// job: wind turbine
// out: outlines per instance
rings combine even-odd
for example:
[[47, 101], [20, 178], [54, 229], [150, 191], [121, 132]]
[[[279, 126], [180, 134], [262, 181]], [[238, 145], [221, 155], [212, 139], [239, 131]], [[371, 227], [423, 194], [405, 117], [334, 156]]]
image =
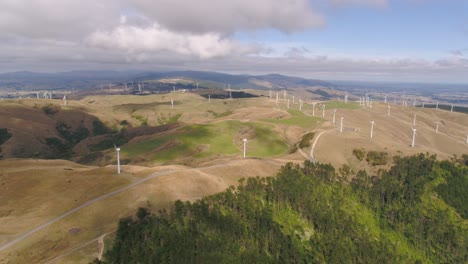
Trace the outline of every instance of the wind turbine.
[[36, 92], [36, 98], [39, 99], [39, 92]]
[[172, 110], [174, 106], [174, 102], [172, 98], [171, 99], [171, 108]]
[[229, 94], [231, 100], [232, 98], [232, 93], [229, 87]]
[[370, 99], [369, 102], [369, 108], [372, 108], [372, 105], [373, 99]]
[[211, 95], [208, 95], [209, 102], [211, 102]]
[[370, 137], [372, 140], [373, 136], [373, 131], [375, 123], [374, 121], [371, 121], [371, 128]]
[[436, 123], [436, 128], [435, 131], [437, 135], [439, 132], [439, 123], [441, 122], [438, 121], [434, 123]]
[[65, 94], [63, 98], [64, 104], [64, 106], [67, 106], [67, 99]]
[[325, 109], [326, 107], [324, 103], [322, 106], [322, 118], [325, 118]]
[[278, 107], [278, 104], [279, 96], [277, 91], [276, 96], [276, 107]]
[[387, 102], [387, 95], [385, 95], [384, 100], [385, 105]]
[[416, 128], [412, 128], [413, 132], [412, 142], [411, 147], [414, 148], [415, 144], [416, 130]]
[[272, 97], [272, 92], [273, 91], [269, 90], [269, 99], [273, 98]]
[[437, 100], [436, 105], [436, 109], [440, 109], [437, 107], [439, 106], [439, 102]]
[[287, 102], [287, 109], [291, 108], [290, 107], [290, 100], [288, 97]]
[[141, 83], [139, 83], [138, 86], [139, 93], [141, 93]]
[[245, 137], [243, 140], [243, 157], [245, 160], [246, 156], [246, 148], [247, 140]]
[[117, 158], [118, 173], [119, 175], [121, 171], [120, 162], [120, 149], [121, 148], [117, 147], [116, 146], [114, 143], [114, 147], [116, 151], [117, 157]]
[[197, 91], [199, 88], [199, 83], [197, 81], [196, 85], [197, 89], [196, 87]]
[[314, 103], [316, 102], [312, 103], [313, 108], [312, 106], [313, 113], [313, 116], [315, 116], [315, 107], [316, 103]]
[[286, 99], [286, 90], [283, 91], [284, 99]]
[[334, 109], [333, 112], [333, 117], [332, 122], [334, 126], [335, 123], [335, 119], [336, 111], [338, 110]]
[[413, 126], [416, 126], [416, 114], [414, 114], [413, 122]]
[[348, 95], [346, 94], [344, 98], [345, 102], [346, 105], [348, 102]]
[[340, 126], [340, 133], [344, 132], [343, 131], [343, 123], [344, 117], [339, 118], [341, 119]]
[[302, 102], [303, 102], [301, 98], [299, 101], [299, 110], [302, 111]]
[[388, 105], [387, 110], [387, 116], [390, 116], [390, 105]]
[[453, 112], [454, 106], [452, 103], [451, 108], [451, 112]]
[[425, 102], [422, 102], [422, 108], [425, 108]]

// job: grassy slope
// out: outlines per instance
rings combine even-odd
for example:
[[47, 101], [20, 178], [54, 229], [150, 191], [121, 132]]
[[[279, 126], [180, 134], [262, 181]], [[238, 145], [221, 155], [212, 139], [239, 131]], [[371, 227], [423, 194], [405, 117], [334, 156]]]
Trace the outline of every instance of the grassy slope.
[[288, 110], [289, 114], [290, 113], [291, 117], [286, 119], [265, 119], [261, 120], [264, 121], [276, 124], [291, 125], [298, 126], [304, 128], [309, 128], [314, 127], [318, 123], [321, 118], [315, 117], [306, 116], [305, 114], [298, 110]]
[[241, 153], [242, 139], [245, 135], [249, 140], [248, 145], [248, 154], [253, 156], [262, 157], [276, 156], [285, 152], [288, 147], [284, 140], [274, 133], [271, 126], [251, 122], [243, 123], [238, 121], [231, 120], [205, 125], [190, 125], [179, 130], [175, 133], [169, 134], [149, 140], [145, 140], [132, 145], [127, 146], [123, 151], [126, 155], [132, 156], [136, 156], [144, 154], [160, 148], [160, 151], [153, 155], [153, 159], [157, 161], [166, 161], [185, 156], [206, 157], [216, 155], [233, 155]]

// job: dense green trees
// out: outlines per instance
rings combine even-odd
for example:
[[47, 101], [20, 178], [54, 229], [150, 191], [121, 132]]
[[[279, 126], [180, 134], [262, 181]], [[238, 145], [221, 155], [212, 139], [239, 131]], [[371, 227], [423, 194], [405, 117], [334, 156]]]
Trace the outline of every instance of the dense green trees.
[[136, 217], [125, 218], [120, 221], [114, 245], [105, 255], [104, 263], [331, 263], [468, 263], [468, 224], [466, 217], [468, 200], [466, 195], [468, 180], [468, 167], [446, 161], [439, 162], [432, 156], [418, 155], [413, 157], [396, 159], [395, 165], [388, 171], [380, 170], [378, 177], [370, 177], [365, 171], [358, 171], [351, 183], [344, 182], [350, 170], [344, 169], [337, 173], [332, 166], [325, 164], [316, 164], [306, 161], [302, 167], [290, 164], [285, 165], [275, 178], [249, 178], [241, 181], [237, 188], [231, 187], [224, 192], [207, 197], [193, 203], [177, 201], [169, 212], [164, 210], [154, 215], [143, 209], [139, 210]]

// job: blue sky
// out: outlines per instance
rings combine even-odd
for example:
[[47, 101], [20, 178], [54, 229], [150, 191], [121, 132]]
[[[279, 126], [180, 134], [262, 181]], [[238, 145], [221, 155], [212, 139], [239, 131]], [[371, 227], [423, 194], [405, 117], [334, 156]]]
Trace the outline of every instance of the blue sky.
[[39, 71], [57, 71], [91, 69], [102, 70], [199, 70], [249, 74], [278, 73], [317, 79], [468, 83], [468, 1], [460, 0], [239, 0], [199, 0], [195, 1], [177, 0], [80, 0], [25, 0], [19, 1], [0, 1], [0, 72], [24, 70]]

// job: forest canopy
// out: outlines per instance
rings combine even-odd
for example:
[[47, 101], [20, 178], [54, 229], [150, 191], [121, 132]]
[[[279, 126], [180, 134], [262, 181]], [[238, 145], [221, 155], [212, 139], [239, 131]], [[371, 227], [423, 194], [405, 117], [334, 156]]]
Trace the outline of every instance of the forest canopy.
[[250, 178], [241, 180], [238, 187], [231, 187], [224, 192], [209, 196], [195, 202], [176, 201], [171, 210], [163, 210], [153, 214], [141, 207], [136, 216], [121, 219], [112, 248], [108, 250], [102, 263], [380, 263], [468, 263], [468, 168], [465, 164], [454, 161], [437, 161], [434, 156], [420, 155], [395, 159], [395, 164], [388, 170], [380, 170], [378, 174], [372, 177], [364, 171], [359, 171], [348, 181], [350, 170], [337, 170], [328, 164], [318, 164], [307, 161], [302, 166], [286, 164], [275, 177], [263, 178]]

